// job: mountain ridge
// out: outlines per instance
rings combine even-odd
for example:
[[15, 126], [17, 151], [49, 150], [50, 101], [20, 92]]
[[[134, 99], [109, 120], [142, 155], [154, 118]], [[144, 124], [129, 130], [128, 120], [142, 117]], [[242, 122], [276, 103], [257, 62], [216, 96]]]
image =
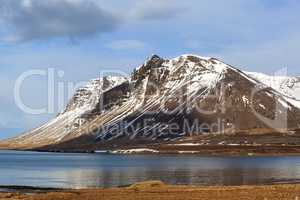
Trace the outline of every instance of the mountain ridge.
[[[155, 142], [160, 143], [174, 141], [197, 134], [230, 133], [254, 129], [269, 129], [284, 130], [296, 129], [300, 127], [300, 104], [297, 100], [300, 96], [300, 81], [296, 78], [280, 78], [278, 82], [265, 78], [269, 76], [256, 73], [244, 72], [215, 58], [197, 56], [188, 54], [171, 59], [164, 59], [154, 55], [148, 59], [139, 67], [135, 69], [130, 77], [106, 77], [91, 80], [88, 85], [78, 89], [64, 110], [54, 119], [42, 126], [34, 130], [3, 142], [7, 146], [13, 148], [40, 148], [46, 146], [57, 145], [84, 137], [87, 143], [92, 143], [100, 146], [106, 143], [116, 144], [129, 141], [138, 144]], [[187, 131], [184, 126], [192, 126], [197, 121], [208, 126], [201, 129]], [[178, 130], [171, 134], [169, 127], [178, 124]], [[224, 127], [212, 130], [217, 124]], [[287, 116], [286, 124], [281, 122]], [[274, 86], [267, 84], [280, 82]], [[284, 87], [284, 83], [289, 83]], [[277, 122], [274, 118], [278, 118]]]

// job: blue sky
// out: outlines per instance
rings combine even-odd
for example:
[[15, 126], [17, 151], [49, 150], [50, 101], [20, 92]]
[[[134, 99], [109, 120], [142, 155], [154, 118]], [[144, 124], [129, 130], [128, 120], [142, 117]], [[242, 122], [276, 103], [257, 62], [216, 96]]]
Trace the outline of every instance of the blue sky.
[[[277, 70], [287, 66], [289, 75], [300, 75], [300, 61], [299, 57], [300, 47], [300, 2], [296, 0], [232, 0], [228, 1], [208, 0], [115, 0], [0, 0], [0, 104], [1, 108], [0, 119], [0, 138], [11, 136], [38, 126], [56, 115], [59, 109], [57, 105], [54, 112], [46, 114], [34, 115], [23, 112], [16, 104], [14, 98], [14, 87], [16, 79], [24, 72], [34, 69], [42, 69], [53, 68], [57, 71], [64, 70], [64, 77], [57, 77], [57, 82], [68, 81], [78, 82], [97, 77], [102, 70], [120, 70], [128, 73], [152, 54], [157, 54], [163, 57], [170, 58], [183, 54], [190, 53], [206, 56], [213, 56], [244, 70], [261, 72], [271, 74]], [[34, 77], [25, 82], [22, 88], [22, 97], [27, 105], [37, 108], [47, 105], [47, 82], [45, 77]]]

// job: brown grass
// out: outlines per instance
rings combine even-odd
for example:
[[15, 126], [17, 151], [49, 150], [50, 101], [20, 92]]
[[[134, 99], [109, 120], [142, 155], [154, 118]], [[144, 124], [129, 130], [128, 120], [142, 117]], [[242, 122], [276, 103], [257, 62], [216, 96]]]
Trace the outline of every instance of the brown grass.
[[227, 187], [207, 187], [185, 186], [172, 186], [166, 185], [158, 181], [150, 181], [152, 182], [139, 183], [126, 188], [98, 189], [75, 190], [59, 192], [53, 192], [29, 195], [16, 194], [0, 194], [0, 200], [14, 200], [18, 199], [27, 200], [157, 200], [155, 199], [164, 200], [193, 200], [197, 199], [206, 200], [284, 200], [282, 199], [291, 200], [299, 199], [300, 195], [300, 185], [287, 185], [265, 186], [249, 186]]

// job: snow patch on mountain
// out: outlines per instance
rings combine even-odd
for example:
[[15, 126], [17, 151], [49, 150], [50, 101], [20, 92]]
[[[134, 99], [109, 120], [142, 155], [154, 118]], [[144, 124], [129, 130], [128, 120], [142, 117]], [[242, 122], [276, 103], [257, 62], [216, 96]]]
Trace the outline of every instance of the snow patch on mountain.
[[127, 81], [127, 77], [115, 76], [105, 76], [105, 77], [97, 79], [93, 79], [88, 82], [87, 84], [82, 87], [78, 88], [69, 103], [66, 108], [61, 114], [71, 111], [75, 109], [81, 108], [86, 111], [95, 108], [96, 104], [98, 103], [102, 93], [111, 89]]
[[274, 89], [291, 98], [293, 98], [296, 100], [300, 100], [300, 78], [296, 77], [282, 76], [273, 76], [260, 73], [252, 72], [245, 72], [254, 78], [258, 80], [268, 86]]
[[109, 151], [109, 153], [114, 154], [129, 154], [144, 153], [159, 153], [159, 151], [153, 149], [145, 148], [135, 148], [137, 149], [133, 149], [119, 150]]
[[255, 72], [244, 72], [246, 73], [250, 76], [262, 83], [266, 86], [271, 88], [280, 93], [286, 101], [298, 108], [300, 108], [300, 79], [299, 77], [279, 76], [273, 76]]

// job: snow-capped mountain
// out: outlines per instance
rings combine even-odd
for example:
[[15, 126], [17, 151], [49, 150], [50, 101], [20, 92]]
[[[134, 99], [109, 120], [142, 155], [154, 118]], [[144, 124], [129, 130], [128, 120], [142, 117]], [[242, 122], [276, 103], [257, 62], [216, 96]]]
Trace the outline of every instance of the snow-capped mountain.
[[271, 77], [264, 74], [243, 72], [215, 58], [210, 58], [193, 55], [184, 55], [171, 59], [163, 59], [155, 55], [146, 60], [144, 64], [134, 70], [130, 77], [105, 77], [91, 81], [85, 86], [77, 90], [64, 111], [60, 113], [57, 117], [48, 123], [26, 134], [4, 141], [6, 145], [12, 148], [37, 148], [49, 145], [57, 145], [69, 143], [79, 145], [83, 148], [87, 145], [99, 146], [107, 144], [135, 142], [162, 142], [175, 140], [197, 134], [206, 134], [224, 132], [233, 133], [242, 130], [249, 130], [263, 128], [270, 128], [278, 130], [296, 129], [300, 127], [300, 84], [299, 78], [285, 77]]

